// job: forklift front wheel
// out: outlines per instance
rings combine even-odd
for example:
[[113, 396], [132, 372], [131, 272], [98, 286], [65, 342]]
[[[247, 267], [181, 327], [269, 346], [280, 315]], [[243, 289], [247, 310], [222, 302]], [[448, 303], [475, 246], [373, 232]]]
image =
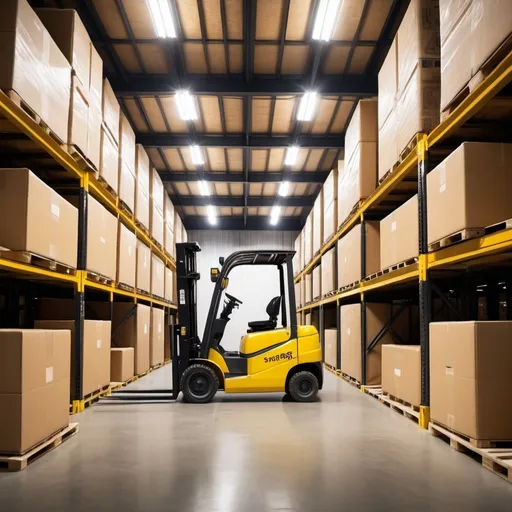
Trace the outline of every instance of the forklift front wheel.
[[314, 400], [319, 390], [319, 385], [317, 377], [312, 373], [308, 371], [300, 371], [291, 377], [288, 390], [293, 399], [298, 402], [310, 402]]
[[206, 365], [198, 364], [193, 364], [186, 369], [183, 373], [181, 383], [181, 387], [186, 402], [193, 403], [207, 403], [211, 401], [218, 390], [219, 384], [218, 378], [214, 370]]

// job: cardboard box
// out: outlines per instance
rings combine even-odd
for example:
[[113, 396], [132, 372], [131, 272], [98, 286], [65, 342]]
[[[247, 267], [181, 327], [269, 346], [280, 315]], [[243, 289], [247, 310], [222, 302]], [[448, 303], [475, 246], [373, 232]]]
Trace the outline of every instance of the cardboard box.
[[9, 329], [1, 329], [0, 334], [0, 418], [0, 454], [17, 454], [25, 452], [69, 424], [70, 354], [70, 331], [53, 331]]
[[394, 165], [398, 162], [400, 152], [399, 150], [397, 134], [398, 130], [396, 111], [396, 105], [391, 111], [388, 117], [379, 130], [378, 153], [378, 178], [381, 182], [390, 170], [392, 170]]
[[363, 199], [367, 198], [375, 189], [377, 185], [377, 142], [361, 142], [356, 146], [350, 160], [345, 165], [344, 171], [339, 175], [338, 198], [338, 221], [340, 224], [344, 222], [350, 214], [354, 207]]
[[103, 74], [103, 62], [93, 44], [91, 44], [91, 66], [90, 71], [89, 94], [88, 98], [89, 102], [88, 133], [87, 156], [96, 169], [100, 169], [101, 151], [101, 128], [102, 122]]
[[312, 295], [313, 291], [312, 284], [312, 275], [311, 273], [304, 275], [305, 287], [305, 302], [306, 304], [312, 301]]
[[136, 144], [136, 169], [137, 185], [138, 195], [140, 188], [149, 198], [150, 192], [150, 165], [149, 158], [144, 148], [141, 144]]
[[312, 317], [311, 313], [305, 313], [305, 321], [304, 325], [309, 326], [307, 325], [312, 325]]
[[43, 24], [26, 0], [2, 0], [0, 8], [0, 66], [2, 70], [0, 77], [0, 90], [14, 90], [29, 108], [33, 110], [64, 143], [67, 139], [71, 83], [71, 67]]
[[[110, 357], [111, 325], [111, 321], [104, 321], [84, 320], [83, 343], [83, 394], [87, 395], [102, 388], [110, 384]], [[72, 399], [73, 388], [76, 377], [74, 362], [76, 355], [75, 320], [40, 320], [35, 322], [35, 329], [56, 330], [63, 330], [70, 331], [71, 335], [71, 354], [68, 363], [71, 368], [71, 381], [69, 390], [70, 394], [68, 399]]]
[[[133, 347], [135, 350], [135, 374], [138, 375], [148, 370], [150, 366], [150, 327], [151, 307], [140, 304], [122, 303], [115, 302], [114, 306], [112, 324], [112, 329], [116, 334], [112, 341], [113, 346], [118, 347]], [[135, 306], [135, 312], [129, 318], [125, 319], [132, 311]]]
[[153, 306], [151, 309], [150, 344], [150, 365], [153, 366], [160, 364], [164, 362], [164, 341], [165, 319], [165, 313], [163, 309], [159, 309]]
[[[340, 306], [341, 363], [341, 371], [346, 374], [361, 382], [361, 373], [362, 369], [361, 358], [361, 303], [356, 304]], [[392, 315], [392, 306], [388, 304], [367, 303], [366, 307], [367, 317], [367, 332], [366, 347], [368, 347]], [[381, 377], [381, 351], [382, 345], [395, 342], [389, 330], [381, 340], [367, 356], [366, 361], [366, 385], [380, 385]], [[403, 339], [408, 339], [408, 317], [407, 310], [404, 310], [394, 322], [392, 326]]]
[[163, 183], [156, 169], [152, 169], [150, 173], [151, 179], [151, 192], [150, 196], [151, 200], [151, 209], [155, 208], [161, 213], [163, 218], [164, 208], [164, 188]]
[[150, 225], [150, 206], [149, 195], [139, 186], [137, 181], [136, 185], [135, 210], [135, 216], [138, 222], [148, 229]]
[[124, 347], [122, 348], [111, 348], [111, 359], [110, 376], [111, 382], [126, 382], [134, 376], [134, 362], [135, 355], [134, 348], [130, 347]]
[[16, 251], [27, 251], [62, 263], [76, 269], [77, 260], [78, 216], [78, 210], [48, 186], [28, 169], [0, 169], [0, 217], [5, 220], [0, 223], [0, 246]]
[[302, 233], [300, 233], [295, 240], [294, 244], [295, 254], [293, 258], [294, 273], [297, 274], [301, 271], [304, 266], [302, 260], [302, 245], [303, 247], [302, 238]]
[[172, 302], [174, 302], [174, 280], [173, 271], [170, 269], [166, 267], [165, 270], [165, 285], [164, 296], [165, 300]]
[[421, 406], [421, 357], [420, 346], [414, 345], [400, 345], [388, 344], [382, 346], [382, 390], [383, 392], [417, 407]]
[[120, 110], [120, 106], [108, 79], [104, 79], [103, 84], [103, 100], [102, 104], [103, 122], [103, 126], [107, 129], [115, 144], [117, 147], [119, 144]]
[[165, 266], [163, 261], [156, 255], [152, 253], [151, 260], [151, 294], [164, 299], [165, 291], [164, 293], [165, 283]]
[[301, 290], [302, 292], [302, 284], [301, 286], [302, 279], [299, 283], [295, 283], [294, 287], [295, 299], [296, 308], [297, 308], [301, 307], [302, 303]]
[[322, 269], [320, 264], [314, 268], [312, 272], [312, 299], [315, 300], [322, 296]]
[[71, 83], [70, 109], [68, 131], [66, 142], [70, 145], [75, 146], [81, 151], [83, 155], [87, 156], [87, 152], [89, 119], [89, 107], [88, 92], [80, 82], [76, 76], [72, 76]]
[[346, 131], [345, 140], [345, 157], [346, 161], [350, 161], [359, 143], [364, 142], [372, 142], [376, 143], [378, 139], [378, 121], [377, 98], [368, 98], [359, 100]]
[[428, 241], [431, 243], [466, 228], [482, 228], [512, 217], [512, 204], [509, 193], [512, 188], [512, 144], [482, 143], [464, 142], [440, 164], [427, 175], [427, 201]]
[[151, 237], [163, 247], [164, 245], [164, 225], [163, 216], [162, 212], [158, 209], [154, 203], [151, 208], [150, 227], [150, 231]]
[[165, 223], [164, 242], [164, 246], [165, 250], [169, 255], [174, 256], [175, 252], [174, 235], [173, 231], [170, 228], [169, 224]]
[[[378, 126], [380, 130], [394, 108], [397, 96], [398, 88], [398, 56], [397, 52], [398, 46], [396, 36], [390, 47], [387, 55], [378, 74]], [[380, 142], [380, 134], [379, 139]]]
[[118, 192], [119, 172], [119, 152], [117, 143], [110, 134], [111, 133], [102, 126], [101, 131], [101, 148], [99, 174], [100, 176], [112, 189], [116, 193]]
[[473, 439], [486, 440], [512, 440], [512, 409], [506, 406], [509, 402], [510, 394], [506, 383], [509, 377], [512, 360], [512, 322], [504, 321], [474, 322], [442, 322], [430, 324], [430, 341], [431, 419], [440, 423], [455, 431]]
[[130, 213], [135, 212], [135, 193], [136, 179], [134, 173], [129, 169], [127, 165], [123, 164], [119, 166], [119, 182], [118, 184], [119, 198], [124, 204], [128, 209]]
[[[338, 289], [360, 281], [362, 277], [361, 272], [361, 225], [359, 224], [353, 228], [342, 238], [338, 242]], [[380, 270], [380, 247], [379, 222], [369, 222], [365, 222], [366, 230], [366, 270], [365, 277], [374, 273]]]
[[129, 286], [135, 288], [136, 284], [137, 239], [135, 233], [133, 232], [120, 221], [119, 220], [118, 231], [117, 264], [117, 283], [121, 283]]
[[410, 4], [398, 29], [397, 38], [398, 46], [397, 50], [398, 58], [398, 89], [401, 94], [414, 71], [419, 60], [424, 59], [436, 60], [440, 58], [440, 32], [439, 9], [439, 0], [411, 0]]
[[419, 251], [418, 195], [415, 195], [405, 203], [383, 219], [380, 223], [380, 252], [381, 268], [386, 269], [396, 264], [418, 257]]
[[325, 363], [336, 369], [337, 369], [337, 328], [332, 328], [330, 329], [324, 329], [324, 344], [325, 342], [324, 357]]
[[335, 247], [324, 253], [321, 259], [321, 286], [322, 294], [325, 295], [328, 293], [337, 289], [336, 274], [336, 268]]
[[324, 214], [323, 221], [323, 243], [326, 243], [337, 230], [338, 224], [338, 209], [337, 205], [338, 189], [338, 169], [333, 169], [324, 184], [323, 189]]
[[181, 218], [175, 210], [175, 244], [182, 243], [183, 239], [183, 229], [182, 222]]
[[128, 167], [128, 168], [135, 176], [136, 168], [135, 162], [136, 154], [136, 142], [135, 134], [127, 117], [122, 113], [120, 114], [119, 129], [119, 146], [120, 162]]
[[320, 251], [323, 241], [323, 216], [324, 210], [323, 197], [323, 193], [321, 189], [314, 203], [313, 212], [312, 236], [313, 242], [313, 257]]
[[304, 244], [304, 266], [306, 266], [311, 260], [313, 256], [313, 237], [312, 233], [313, 221], [313, 211], [308, 216], [305, 224], [303, 232]]
[[136, 285], [138, 290], [141, 290], [150, 294], [151, 288], [151, 249], [138, 239], [137, 241]]
[[174, 206], [171, 200], [168, 195], [169, 194], [164, 193], [164, 222], [169, 226], [170, 230], [174, 232], [174, 221], [175, 213]]

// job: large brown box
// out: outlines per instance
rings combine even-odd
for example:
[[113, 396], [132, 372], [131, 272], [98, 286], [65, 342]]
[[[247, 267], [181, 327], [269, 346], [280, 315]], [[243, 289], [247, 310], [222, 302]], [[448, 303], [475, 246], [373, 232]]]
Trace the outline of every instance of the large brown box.
[[3, 329], [0, 333], [0, 418], [0, 453], [23, 453], [69, 424], [70, 354], [70, 331], [15, 330]]
[[313, 256], [317, 254], [320, 250], [323, 242], [323, 218], [324, 212], [323, 195], [323, 191], [321, 190], [318, 195], [314, 203], [313, 212], [312, 234], [313, 244]]
[[386, 120], [379, 129], [378, 154], [378, 178], [381, 182], [390, 170], [392, 170], [394, 165], [398, 162], [400, 150], [399, 150], [397, 133], [398, 131], [396, 104], [389, 114]]
[[170, 269], [166, 267], [165, 270], [165, 285], [164, 296], [165, 300], [172, 302], [174, 302], [174, 278], [173, 271]]
[[117, 264], [117, 283], [121, 283], [129, 286], [135, 288], [136, 282], [137, 239], [135, 234], [119, 220], [118, 231]]
[[[338, 288], [345, 287], [361, 280], [361, 225], [359, 224], [353, 228], [342, 238], [338, 242]], [[379, 222], [365, 222], [366, 250], [366, 276], [370, 275], [377, 272], [381, 269], [380, 264], [380, 247]]]
[[398, 46], [396, 36], [390, 47], [387, 55], [378, 74], [378, 126], [380, 130], [394, 108], [397, 96], [398, 88], [398, 57], [397, 50]]
[[137, 251], [136, 274], [136, 289], [149, 293], [151, 290], [151, 251], [149, 247], [145, 245], [142, 241], [138, 240], [137, 243]]
[[337, 230], [338, 224], [338, 208], [337, 204], [338, 190], [338, 170], [334, 169], [330, 173], [323, 186], [323, 206], [324, 204], [323, 213], [323, 239], [322, 243], [324, 243], [332, 237]]
[[[361, 330], [361, 303], [341, 306], [340, 313], [341, 355], [341, 371], [346, 374], [361, 382], [361, 348], [362, 339]], [[366, 319], [367, 331], [366, 348], [370, 344], [391, 317], [392, 313], [392, 306], [387, 304], [366, 303]], [[381, 375], [381, 345], [393, 343], [392, 334], [388, 331], [368, 355], [366, 359], [366, 385], [380, 385]], [[405, 309], [393, 323], [392, 327], [402, 338], [406, 339], [408, 334], [408, 315]]]
[[163, 247], [164, 245], [164, 227], [163, 214], [156, 206], [153, 202], [151, 208], [150, 227], [150, 231], [151, 237]]
[[175, 212], [175, 231], [174, 229], [175, 237], [175, 244], [182, 243], [183, 239], [183, 231], [182, 222], [181, 218], [177, 212], [176, 210]]
[[510, 201], [510, 192], [512, 188], [512, 144], [484, 143], [465, 142], [452, 153], [427, 176], [427, 199], [428, 241], [431, 243], [466, 228], [482, 228], [512, 217], [512, 201]]
[[312, 295], [313, 291], [312, 284], [312, 275], [311, 273], [304, 275], [305, 287], [305, 296], [304, 294], [306, 304], [312, 301]]
[[164, 242], [164, 246], [165, 250], [169, 255], [174, 256], [175, 256], [175, 246], [174, 233], [170, 228], [169, 224], [165, 223]]
[[118, 101], [108, 79], [104, 79], [103, 84], [103, 101], [102, 105], [103, 121], [103, 125], [108, 131], [117, 146], [119, 143], [120, 108]]
[[119, 157], [118, 161], [119, 165], [119, 184], [118, 182], [119, 197], [125, 204], [131, 212], [135, 212], [136, 167], [135, 166], [135, 134], [126, 116], [121, 113], [119, 127]]
[[337, 368], [337, 329], [333, 328], [329, 329], [324, 329], [324, 340], [325, 344], [324, 357], [325, 362], [333, 368]]
[[175, 211], [174, 206], [171, 200], [168, 195], [169, 194], [164, 193], [164, 222], [169, 226], [170, 230], [174, 232], [174, 225]]
[[431, 419], [473, 439], [486, 440], [512, 440], [512, 408], [508, 407], [510, 400], [510, 392], [506, 384], [509, 380], [512, 361], [512, 321], [474, 322], [439, 322], [430, 324], [430, 365]]
[[122, 348], [111, 348], [111, 359], [110, 376], [111, 382], [125, 382], [132, 378], [135, 372], [134, 367], [135, 362], [134, 359], [135, 353], [133, 347], [124, 347]]
[[322, 295], [325, 295], [334, 290], [337, 289], [336, 276], [336, 268], [335, 247], [324, 253], [321, 259], [321, 287]]
[[89, 87], [89, 108], [88, 131], [87, 156], [97, 170], [100, 168], [101, 150], [102, 103], [103, 93], [103, 61], [92, 43], [91, 46], [91, 67]]
[[299, 283], [295, 283], [294, 287], [295, 293], [295, 298], [296, 308], [300, 308], [302, 304], [302, 299], [301, 295], [302, 287], [301, 282], [302, 284], [302, 279]]
[[83, 155], [87, 156], [88, 133], [89, 123], [89, 107], [88, 92], [80, 82], [76, 76], [72, 76], [71, 82], [70, 105], [70, 109], [68, 130], [66, 142], [70, 145], [77, 147], [81, 151]]
[[305, 223], [303, 232], [304, 246], [304, 266], [306, 266], [311, 260], [313, 256], [313, 238], [312, 234], [313, 226], [313, 211], [308, 216]]
[[151, 181], [151, 191], [150, 195], [151, 201], [151, 209], [155, 208], [161, 213], [163, 218], [164, 210], [164, 188], [163, 183], [156, 169], [152, 169], [150, 173]]
[[99, 175], [112, 189], [116, 194], [118, 191], [119, 183], [119, 149], [116, 142], [111, 135], [109, 131], [102, 125], [101, 132], [101, 145], [100, 162]]
[[135, 305], [128, 303], [116, 303], [114, 305], [112, 325], [113, 332], [119, 327], [113, 340], [113, 344], [117, 347], [133, 347], [135, 350], [135, 374], [138, 375], [148, 370], [150, 366], [150, 325], [151, 307], [140, 304], [137, 304], [135, 314], [131, 316], [122, 323]]
[[299, 273], [303, 268], [302, 257], [302, 233], [299, 233], [294, 243], [295, 254], [293, 258], [293, 266], [295, 274]]
[[136, 146], [136, 187], [135, 210], [135, 216], [140, 223], [148, 229], [150, 226], [150, 212], [149, 189], [149, 159], [147, 154], [143, 147], [139, 143]]
[[[110, 355], [111, 321], [104, 321], [84, 320], [83, 341], [83, 392], [85, 396], [110, 384]], [[72, 393], [74, 383], [76, 378], [74, 365], [72, 362], [76, 358], [75, 320], [40, 320], [35, 322], [36, 329], [59, 330], [67, 330], [71, 332], [71, 354], [69, 362], [71, 369], [71, 383], [70, 392]]]
[[405, 203], [391, 213], [380, 222], [380, 252], [381, 268], [385, 269], [402, 262], [418, 257], [419, 249], [418, 197], [418, 195], [415, 195]]
[[400, 345], [388, 344], [382, 346], [382, 390], [383, 392], [417, 407], [421, 406], [421, 359], [420, 346], [414, 345]]
[[359, 143], [364, 142], [377, 142], [378, 139], [377, 98], [368, 98], [359, 100], [346, 131], [345, 140], [345, 160], [350, 161]]
[[0, 7], [0, 66], [2, 70], [0, 74], [0, 90], [14, 90], [29, 107], [37, 114], [62, 141], [67, 141], [71, 83], [71, 67], [43, 24], [26, 0], [2, 0]]
[[164, 299], [165, 291], [164, 292], [165, 285], [165, 265], [163, 261], [156, 255], [152, 253], [151, 262], [151, 294]]
[[153, 366], [160, 364], [164, 362], [164, 341], [165, 319], [165, 313], [163, 309], [152, 307], [151, 310], [150, 343], [150, 365]]
[[312, 274], [312, 299], [315, 300], [322, 296], [322, 266], [319, 264], [313, 269]]
[[48, 186], [28, 169], [0, 169], [0, 216], [3, 220], [0, 224], [0, 245], [14, 251], [27, 251], [62, 263], [75, 268], [77, 263], [78, 217], [77, 209]]

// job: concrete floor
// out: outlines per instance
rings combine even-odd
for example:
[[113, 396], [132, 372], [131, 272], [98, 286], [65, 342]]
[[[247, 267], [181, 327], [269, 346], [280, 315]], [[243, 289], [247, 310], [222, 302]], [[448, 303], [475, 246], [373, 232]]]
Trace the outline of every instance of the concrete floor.
[[[484, 469], [477, 463], [421, 430], [411, 421], [390, 410], [326, 371], [325, 387], [317, 404], [284, 403], [281, 395], [235, 396], [219, 395], [214, 403], [207, 405], [168, 404], [138, 405], [97, 405], [79, 416], [80, 432], [60, 447], [37, 461], [23, 473], [0, 473], [0, 511], [68, 512], [120, 510], [124, 511], [239, 512], [293, 511], [299, 512], [362, 511], [512, 511], [512, 486]], [[170, 380], [170, 367], [166, 367], [134, 384], [140, 387], [164, 387]]]

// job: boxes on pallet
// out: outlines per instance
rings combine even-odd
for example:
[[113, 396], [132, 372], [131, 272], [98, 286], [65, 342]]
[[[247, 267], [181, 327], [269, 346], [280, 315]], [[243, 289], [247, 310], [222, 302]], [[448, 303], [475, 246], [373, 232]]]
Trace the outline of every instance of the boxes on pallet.
[[132, 347], [114, 347], [110, 349], [111, 351], [111, 355], [110, 378], [111, 382], [126, 382], [134, 376], [135, 353]]
[[102, 126], [101, 131], [101, 139], [100, 160], [99, 175], [106, 184], [117, 194], [119, 190], [119, 149], [117, 144], [105, 126]]
[[323, 243], [323, 229], [324, 213], [323, 192], [321, 189], [314, 203], [313, 210], [313, 220], [312, 224], [313, 228], [312, 231], [313, 249], [312, 247], [313, 256], [319, 253], [321, 247]]
[[381, 269], [386, 269], [397, 264], [417, 257], [419, 252], [419, 232], [418, 209], [418, 196], [416, 195], [391, 213], [380, 222], [380, 253]]
[[400, 152], [397, 135], [398, 131], [396, 105], [394, 105], [387, 118], [379, 129], [378, 154], [378, 175], [379, 181], [382, 181], [388, 172], [392, 170], [394, 165], [398, 162]]
[[183, 239], [182, 240], [183, 235], [183, 231], [181, 218], [175, 209], [175, 244], [180, 243], [182, 243]]
[[338, 187], [338, 170], [334, 169], [330, 173], [323, 186], [323, 201], [324, 205], [323, 212], [323, 243], [327, 242], [337, 230], [338, 226], [338, 211], [337, 207]]
[[174, 278], [173, 271], [170, 269], [166, 267], [165, 270], [165, 283], [164, 296], [165, 300], [169, 301], [174, 302]]
[[336, 268], [335, 247], [324, 253], [321, 259], [321, 286], [322, 294], [325, 295], [337, 289], [336, 276]]
[[305, 290], [305, 296], [304, 294], [305, 299], [305, 303], [308, 303], [312, 301], [312, 295], [313, 291], [312, 286], [312, 275], [311, 273], [304, 275], [305, 286], [304, 284]]
[[312, 299], [314, 300], [320, 298], [322, 295], [322, 267], [320, 263], [313, 269], [312, 276]]
[[138, 144], [136, 146], [136, 186], [135, 209], [135, 216], [139, 223], [148, 229], [150, 226], [150, 210], [149, 191], [150, 173], [149, 158], [145, 150], [142, 145]]
[[313, 237], [312, 233], [313, 227], [313, 211], [308, 216], [305, 223], [303, 232], [304, 248], [304, 266], [309, 264], [313, 256]]
[[[342, 288], [357, 282], [361, 280], [362, 276], [361, 253], [361, 225], [359, 224], [353, 228], [343, 237], [338, 242], [338, 261], [337, 265], [338, 273], [338, 288]], [[379, 222], [369, 222], [365, 222], [366, 251], [366, 258], [365, 265], [366, 269], [365, 276], [368, 276], [380, 270], [380, 247]]]
[[15, 91], [25, 105], [32, 111], [63, 141], [67, 141], [71, 83], [71, 67], [43, 24], [26, 0], [2, 0], [0, 7], [0, 66], [2, 70], [0, 77], [0, 89]]
[[0, 453], [21, 453], [25, 452], [69, 424], [70, 359], [71, 355], [70, 331], [3, 329], [0, 332], [0, 418]]
[[509, 191], [512, 190], [512, 144], [482, 143], [465, 142], [452, 153], [427, 176], [427, 203], [428, 237], [429, 244], [466, 228], [482, 228], [512, 218], [512, 204]]
[[[362, 369], [361, 358], [361, 303], [356, 304], [340, 306], [341, 366], [341, 371], [346, 374], [361, 382], [361, 373]], [[366, 347], [368, 347], [392, 316], [392, 306], [387, 304], [366, 303], [366, 320], [367, 332]], [[393, 338], [389, 330], [374, 348], [367, 354], [366, 363], [366, 385], [373, 385], [379, 384], [381, 380], [381, 349], [384, 344], [393, 343]], [[405, 340], [408, 336], [408, 311], [404, 309], [392, 324], [392, 328]]]
[[301, 307], [302, 303], [301, 291], [302, 289], [301, 282], [297, 282], [299, 283], [295, 283], [294, 288], [295, 286], [295, 300], [296, 308], [297, 308]]
[[172, 256], [175, 257], [175, 245], [174, 232], [170, 229], [169, 224], [165, 223], [164, 242], [164, 248], [167, 253]]
[[100, 166], [101, 140], [102, 109], [103, 89], [102, 85], [103, 75], [103, 62], [99, 54], [91, 43], [91, 67], [89, 89], [89, 106], [87, 156], [97, 170]]
[[337, 328], [324, 329], [324, 338], [325, 346], [324, 355], [325, 353], [324, 359], [327, 364], [334, 368], [337, 368]]
[[444, 425], [453, 430], [473, 439], [486, 440], [512, 440], [512, 409], [506, 405], [509, 401], [509, 391], [507, 386], [512, 360], [512, 322], [501, 321], [483, 322], [442, 322], [430, 324], [430, 367], [431, 419]]
[[163, 247], [164, 245], [164, 237], [165, 231], [164, 226], [163, 213], [159, 210], [153, 205], [151, 209], [150, 222], [150, 234], [153, 239], [159, 244]]
[[362, 142], [377, 142], [378, 138], [378, 107], [377, 98], [359, 100], [346, 131], [345, 140], [345, 161], [349, 162], [356, 150], [358, 145]]
[[136, 272], [136, 289], [149, 293], [151, 290], [151, 249], [141, 241], [137, 239], [137, 249]]
[[[85, 396], [110, 384], [110, 359], [111, 321], [104, 321], [84, 320], [83, 335], [83, 392]], [[35, 329], [58, 330], [66, 330], [71, 332], [71, 355], [68, 363], [71, 367], [71, 384], [70, 393], [72, 393], [74, 384], [76, 380], [75, 365], [71, 361], [75, 361], [76, 353], [75, 320], [40, 320], [35, 322]]]
[[133, 214], [135, 211], [135, 183], [136, 179], [135, 174], [135, 134], [126, 116], [122, 113], [120, 117], [119, 150], [119, 184], [118, 182], [119, 197]]
[[[116, 302], [114, 305], [112, 323], [112, 329], [115, 334], [111, 343], [117, 347], [133, 347], [135, 350], [135, 374], [141, 374], [148, 370], [150, 366], [150, 324], [151, 308], [142, 304], [120, 303]], [[134, 307], [135, 313], [131, 314]]]
[[398, 45], [396, 36], [392, 42], [378, 75], [378, 116], [379, 138], [379, 157], [381, 152], [380, 137], [380, 131], [394, 108], [398, 91], [398, 57], [397, 53]]
[[440, 0], [441, 56], [441, 111], [445, 110], [469, 81], [510, 35], [512, 31], [512, 3], [508, 0], [495, 0], [491, 1], [473, 0], [455, 2], [447, 0]]
[[0, 169], [0, 217], [5, 220], [0, 223], [0, 246], [5, 247], [13, 251], [27, 251], [75, 268], [77, 263], [78, 217], [77, 209], [48, 186], [28, 169]]
[[173, 256], [175, 255], [174, 234], [174, 217], [175, 213], [173, 204], [167, 194], [164, 194], [164, 247], [167, 253]]
[[303, 266], [302, 257], [302, 233], [299, 233], [299, 234], [295, 240], [294, 246], [295, 252], [295, 254], [293, 258], [293, 262], [294, 272], [298, 273], [302, 270]]
[[382, 346], [382, 390], [383, 392], [417, 407], [421, 406], [421, 359], [420, 346], [414, 345], [402, 345], [386, 344]]
[[102, 106], [103, 122], [104, 128], [106, 128], [116, 145], [117, 147], [119, 143], [120, 106], [119, 103], [112, 88], [108, 79], [104, 79], [103, 84], [103, 97]]
[[159, 297], [163, 298], [165, 294], [164, 290], [165, 284], [165, 277], [164, 272], [165, 266], [163, 261], [156, 255], [152, 253], [151, 262], [151, 294]]
[[153, 168], [150, 173], [150, 191], [151, 205], [152, 209], [155, 208], [163, 215], [164, 211], [164, 188], [163, 183], [157, 170]]
[[165, 313], [163, 309], [159, 309], [153, 306], [151, 309], [150, 344], [150, 365], [153, 366], [160, 364], [164, 362], [164, 340], [165, 318]]
[[117, 264], [117, 271], [116, 282], [135, 288], [136, 284], [137, 239], [135, 233], [133, 232], [120, 221], [119, 220], [118, 231]]

